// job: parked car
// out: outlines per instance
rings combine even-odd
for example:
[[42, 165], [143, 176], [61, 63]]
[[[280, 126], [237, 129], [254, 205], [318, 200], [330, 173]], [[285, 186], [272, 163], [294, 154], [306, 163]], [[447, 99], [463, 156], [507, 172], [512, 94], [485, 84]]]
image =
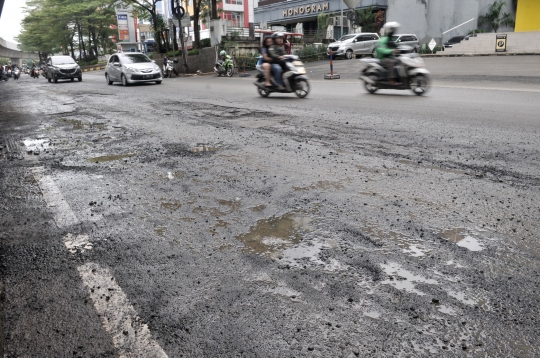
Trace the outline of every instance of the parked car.
[[451, 39], [444, 43], [444, 47], [447, 48], [452, 48], [453, 45], [458, 44], [462, 41], [464, 40], [468, 40], [469, 38], [469, 36], [454, 36], [456, 37], [452, 37]]
[[105, 77], [108, 84], [111, 85], [115, 82], [121, 82], [125, 87], [133, 83], [154, 82], [157, 84], [162, 84], [162, 73], [160, 67], [145, 54], [139, 52], [113, 53], [108, 62], [105, 71]]
[[410, 46], [414, 48], [414, 52], [418, 52], [419, 48], [420, 48], [419, 41], [416, 35], [412, 34], [398, 34], [400, 35], [396, 35], [392, 36], [392, 41], [394, 41], [398, 46], [401, 45], [405, 45]]
[[334, 57], [343, 56], [347, 59], [351, 59], [357, 55], [375, 55], [374, 51], [379, 38], [379, 36], [375, 33], [362, 33], [358, 34], [352, 34], [343, 36], [336, 42], [329, 44], [327, 50], [328, 55], [331, 49]]
[[57, 83], [59, 79], [68, 79], [72, 81], [77, 78], [79, 82], [82, 81], [82, 72], [80, 67], [71, 56], [50, 56], [47, 60], [44, 68], [45, 76], [49, 82], [53, 81]]

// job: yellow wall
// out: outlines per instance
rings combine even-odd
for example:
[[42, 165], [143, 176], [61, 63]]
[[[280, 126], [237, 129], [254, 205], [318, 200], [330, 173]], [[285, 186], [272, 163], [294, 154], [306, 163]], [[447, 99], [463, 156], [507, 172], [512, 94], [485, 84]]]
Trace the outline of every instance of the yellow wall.
[[516, 19], [515, 32], [540, 31], [540, 0], [519, 0], [518, 3], [517, 14]]

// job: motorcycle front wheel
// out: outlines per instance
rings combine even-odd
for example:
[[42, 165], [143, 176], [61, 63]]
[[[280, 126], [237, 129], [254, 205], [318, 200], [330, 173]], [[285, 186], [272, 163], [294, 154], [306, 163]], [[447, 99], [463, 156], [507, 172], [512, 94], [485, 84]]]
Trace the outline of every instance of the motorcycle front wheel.
[[412, 91], [417, 95], [420, 96], [424, 95], [429, 89], [430, 87], [430, 79], [428, 75], [423, 74], [419, 74], [414, 77], [411, 80], [410, 86]]
[[300, 98], [304, 98], [308, 95], [310, 88], [309, 83], [304, 79], [300, 79], [295, 81], [295, 94]]
[[234, 68], [231, 64], [231, 66], [227, 68], [226, 74], [228, 77], [232, 77], [234, 73]]
[[270, 93], [269, 92], [269, 91], [264, 89], [260, 87], [258, 87], [258, 92], [260, 96], [264, 98], [268, 97]]
[[378, 78], [376, 74], [374, 73], [370, 73], [372, 74], [366, 74], [366, 76], [374, 82], [372, 85], [372, 83], [364, 82], [365, 89], [371, 94], [375, 93], [378, 89], [378, 88], [375, 83], [377, 83]]

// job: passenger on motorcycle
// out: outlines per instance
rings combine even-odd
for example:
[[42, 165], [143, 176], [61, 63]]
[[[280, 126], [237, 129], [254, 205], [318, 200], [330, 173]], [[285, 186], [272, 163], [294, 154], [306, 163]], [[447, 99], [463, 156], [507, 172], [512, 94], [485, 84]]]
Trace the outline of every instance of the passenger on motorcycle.
[[392, 36], [396, 33], [400, 26], [400, 24], [396, 22], [387, 22], [383, 27], [384, 31], [384, 35], [379, 41], [376, 49], [377, 53], [377, 58], [381, 60], [380, 64], [387, 70], [388, 82], [391, 85], [397, 85], [394, 72], [394, 67], [399, 64], [399, 60], [395, 56], [398, 52], [394, 41], [392, 41]]
[[[272, 60], [272, 70], [281, 70], [279, 74], [277, 72], [275, 75], [279, 90], [284, 90], [285, 88], [282, 83], [282, 73], [286, 71], [287, 69], [286, 63], [284, 59], [286, 54], [285, 50], [283, 46], [283, 40], [284, 36], [283, 33], [278, 32], [272, 35], [274, 43], [268, 50], [268, 54]], [[273, 66], [277, 64], [279, 66]]]
[[274, 40], [270, 37], [266, 37], [263, 42], [263, 46], [261, 49], [261, 54], [262, 58], [261, 59], [262, 63], [261, 66], [265, 73], [265, 87], [272, 87], [271, 76], [272, 69], [273, 70], [276, 81], [280, 86], [282, 85], [281, 80], [281, 68], [278, 64], [273, 64], [273, 60], [269, 54], [269, 50], [274, 44]]

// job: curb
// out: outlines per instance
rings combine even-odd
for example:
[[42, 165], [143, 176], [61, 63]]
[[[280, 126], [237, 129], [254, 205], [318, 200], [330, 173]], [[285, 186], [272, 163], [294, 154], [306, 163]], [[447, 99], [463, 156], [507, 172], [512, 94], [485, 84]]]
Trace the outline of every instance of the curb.
[[87, 67], [81, 68], [83, 72], [94, 71], [100, 70], [104, 70], [106, 66], [100, 66], [96, 67]]
[[490, 56], [521, 56], [528, 55], [526, 56], [535, 55], [540, 55], [540, 52], [534, 52], [530, 53], [496, 53], [474, 54], [470, 53], [458, 54], [424, 54], [420, 56], [422, 57], [469, 57]]

